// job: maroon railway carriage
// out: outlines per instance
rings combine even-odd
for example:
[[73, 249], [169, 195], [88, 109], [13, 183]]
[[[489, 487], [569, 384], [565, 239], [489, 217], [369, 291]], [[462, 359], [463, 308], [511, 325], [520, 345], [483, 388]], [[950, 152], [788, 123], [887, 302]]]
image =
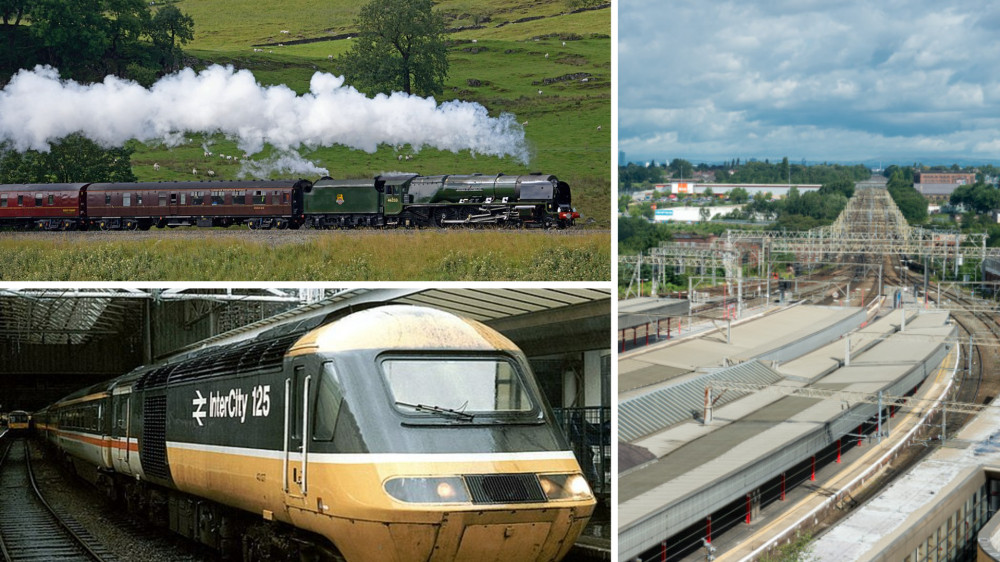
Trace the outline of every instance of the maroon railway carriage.
[[229, 226], [235, 224], [246, 224], [251, 228], [296, 228], [302, 224], [302, 191], [300, 181], [245, 181], [137, 183], [120, 184], [106, 183], [89, 184], [85, 190], [86, 223], [90, 229], [147, 229], [153, 226]]
[[81, 216], [85, 215], [84, 202], [80, 195], [86, 183], [57, 183], [55, 184], [22, 184], [0, 185], [0, 226], [12, 226], [18, 228], [37, 228], [49, 230], [70, 230], [79, 227]]

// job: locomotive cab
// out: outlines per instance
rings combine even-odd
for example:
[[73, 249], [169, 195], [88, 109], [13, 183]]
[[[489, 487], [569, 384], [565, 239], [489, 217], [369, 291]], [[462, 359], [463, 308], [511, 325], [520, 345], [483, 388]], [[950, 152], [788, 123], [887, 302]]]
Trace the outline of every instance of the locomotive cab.
[[405, 306], [389, 306], [356, 313], [306, 335], [289, 350], [293, 363], [291, 402], [302, 401], [288, 410], [289, 451], [306, 451], [284, 472], [290, 487], [285, 499], [296, 526], [318, 525], [348, 560], [480, 560], [487, 552], [504, 554], [496, 559], [553, 560], [563, 557], [583, 529], [594, 508], [594, 498], [568, 444], [555, 425], [524, 356], [510, 341], [485, 326], [437, 310]]

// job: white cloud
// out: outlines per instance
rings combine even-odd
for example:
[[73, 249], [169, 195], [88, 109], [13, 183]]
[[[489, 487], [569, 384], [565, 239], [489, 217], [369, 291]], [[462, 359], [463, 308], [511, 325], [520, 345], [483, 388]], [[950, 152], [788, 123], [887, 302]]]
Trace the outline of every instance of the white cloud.
[[739, 156], [824, 160], [881, 158], [890, 153], [913, 159], [961, 157], [1000, 158], [1000, 81], [991, 70], [1000, 58], [1000, 5], [980, 0], [945, 6], [930, 0], [869, 3], [858, 0], [844, 3], [758, 0], [753, 2], [622, 0], [619, 6], [619, 146], [630, 158], [645, 159], [677, 155], [699, 160], [724, 160]]

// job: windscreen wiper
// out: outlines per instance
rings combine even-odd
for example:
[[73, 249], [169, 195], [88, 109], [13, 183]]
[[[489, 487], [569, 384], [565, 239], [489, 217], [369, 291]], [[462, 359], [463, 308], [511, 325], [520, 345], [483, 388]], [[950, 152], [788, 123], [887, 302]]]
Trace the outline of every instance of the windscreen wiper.
[[472, 421], [474, 418], [474, 414], [472, 414], [449, 408], [443, 408], [438, 406], [418, 404], [413, 404], [400, 401], [396, 401], [395, 404], [412, 408], [417, 411], [436, 413], [464, 421]]

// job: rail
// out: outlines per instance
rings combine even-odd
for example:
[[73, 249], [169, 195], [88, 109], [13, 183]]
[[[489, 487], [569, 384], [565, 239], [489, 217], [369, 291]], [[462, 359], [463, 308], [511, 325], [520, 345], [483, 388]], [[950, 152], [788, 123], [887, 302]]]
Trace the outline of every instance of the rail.
[[29, 560], [86, 560], [109, 561], [114, 559], [110, 552], [98, 544], [78, 523], [62, 517], [46, 502], [39, 489], [31, 466], [29, 445], [26, 439], [20, 439], [24, 448], [17, 447], [17, 441], [9, 442], [0, 460], [0, 508], [0, 551], [6, 561]]

